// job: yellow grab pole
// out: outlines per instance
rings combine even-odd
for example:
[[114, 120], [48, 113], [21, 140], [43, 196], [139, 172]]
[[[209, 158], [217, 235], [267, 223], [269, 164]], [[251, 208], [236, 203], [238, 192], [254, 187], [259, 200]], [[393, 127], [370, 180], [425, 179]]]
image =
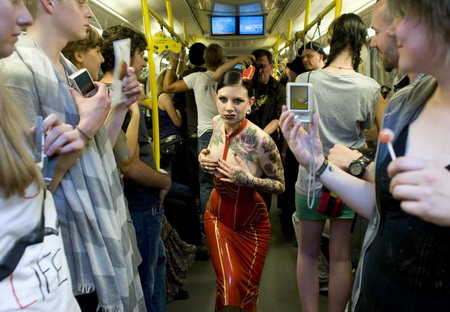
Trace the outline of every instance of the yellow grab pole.
[[341, 15], [342, 5], [342, 0], [336, 0], [335, 13], [335, 19], [336, 19]]
[[292, 39], [287, 41], [285, 45], [282, 50], [284, 49], [294, 42], [299, 38], [300, 38], [316, 24], [323, 19], [325, 15], [329, 13], [336, 5], [336, 0], [334, 0], [320, 13], [319, 13], [317, 17], [302, 30], [295, 33], [295, 37]]
[[311, 0], [307, 0], [306, 3], [305, 14], [304, 29], [306, 29], [309, 23], [310, 12], [311, 4]]
[[287, 42], [288, 41], [292, 40], [291, 39], [291, 35], [293, 26], [293, 22], [291, 18], [289, 21], [288, 28]]
[[183, 29], [184, 35], [184, 40], [187, 42], [189, 42], [189, 38], [187, 29], [187, 25], [186, 22], [182, 22]]
[[279, 57], [280, 46], [281, 40], [281, 35], [279, 34], [278, 33], [277, 40], [275, 55], [275, 61], [273, 73], [273, 75], [276, 79], [277, 74]]
[[166, 7], [168, 18], [169, 25], [173, 30], [174, 28], [173, 17], [172, 13], [172, 9], [171, 0], [166, 0]]
[[150, 15], [156, 19], [158, 23], [162, 25], [169, 33], [181, 43], [186, 46], [188, 46], [188, 43], [182, 39], [179, 35], [175, 33], [174, 29], [167, 24], [152, 8], [147, 6], [147, 9]]
[[160, 151], [159, 128], [158, 108], [157, 99], [156, 75], [153, 54], [154, 56], [154, 46], [151, 31], [149, 8], [146, 0], [141, 0], [142, 10], [143, 19], [145, 32], [145, 36], [147, 40], [148, 61], [149, 75], [148, 73], [147, 83], [150, 87], [151, 92], [152, 106], [153, 141], [154, 143], [153, 145], [154, 157], [156, 165], [156, 169], [159, 170], [160, 168]]

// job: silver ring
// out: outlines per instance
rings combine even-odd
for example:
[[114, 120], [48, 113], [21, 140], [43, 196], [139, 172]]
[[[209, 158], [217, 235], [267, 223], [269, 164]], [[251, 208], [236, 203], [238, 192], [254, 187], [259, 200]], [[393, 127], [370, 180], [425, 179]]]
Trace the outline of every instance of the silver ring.
[[205, 166], [205, 170], [209, 170], [208, 166]]

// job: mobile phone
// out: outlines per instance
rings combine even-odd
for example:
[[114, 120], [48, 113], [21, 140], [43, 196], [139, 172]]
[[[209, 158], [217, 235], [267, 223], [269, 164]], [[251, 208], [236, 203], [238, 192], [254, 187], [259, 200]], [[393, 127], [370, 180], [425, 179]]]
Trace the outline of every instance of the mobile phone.
[[312, 84], [308, 83], [287, 83], [287, 106], [290, 111], [294, 112], [295, 116], [293, 122], [311, 122], [312, 118], [313, 94], [313, 88]]
[[78, 91], [79, 93], [85, 97], [89, 97], [90, 93], [91, 92], [96, 89], [95, 85], [87, 69], [81, 69], [69, 76], [69, 81], [72, 87]]

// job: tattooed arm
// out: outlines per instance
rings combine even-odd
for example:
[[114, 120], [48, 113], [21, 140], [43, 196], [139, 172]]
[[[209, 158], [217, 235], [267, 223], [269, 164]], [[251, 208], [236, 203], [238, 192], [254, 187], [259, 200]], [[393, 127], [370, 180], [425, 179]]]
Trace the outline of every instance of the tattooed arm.
[[[275, 144], [268, 134], [264, 134], [260, 144], [258, 144], [257, 149], [259, 164], [266, 177], [262, 178], [255, 177], [250, 171], [245, 161], [253, 161], [257, 159], [247, 153], [238, 152], [234, 154], [238, 166], [232, 165], [222, 160], [217, 161], [219, 166], [217, 170], [225, 177], [220, 180], [246, 186], [253, 187], [257, 190], [263, 192], [277, 194], [284, 192], [284, 174], [280, 156]], [[250, 151], [248, 148], [246, 152]]]
[[264, 136], [258, 148], [259, 159], [259, 163], [266, 176], [265, 178], [255, 178], [252, 182], [256, 189], [260, 191], [269, 193], [278, 194], [284, 192], [285, 186], [284, 175], [284, 171], [281, 159], [279, 152], [275, 143], [269, 135], [264, 135]]

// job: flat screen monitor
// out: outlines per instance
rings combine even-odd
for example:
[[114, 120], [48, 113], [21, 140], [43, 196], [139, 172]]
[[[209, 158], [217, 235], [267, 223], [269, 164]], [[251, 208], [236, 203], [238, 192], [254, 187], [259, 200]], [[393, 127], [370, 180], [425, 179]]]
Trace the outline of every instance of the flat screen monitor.
[[215, 36], [230, 35], [236, 35], [237, 33], [236, 17], [234, 16], [211, 16], [211, 35]]
[[257, 16], [240, 16], [239, 19], [239, 35], [264, 35], [264, 17], [263, 15], [259, 15]]

